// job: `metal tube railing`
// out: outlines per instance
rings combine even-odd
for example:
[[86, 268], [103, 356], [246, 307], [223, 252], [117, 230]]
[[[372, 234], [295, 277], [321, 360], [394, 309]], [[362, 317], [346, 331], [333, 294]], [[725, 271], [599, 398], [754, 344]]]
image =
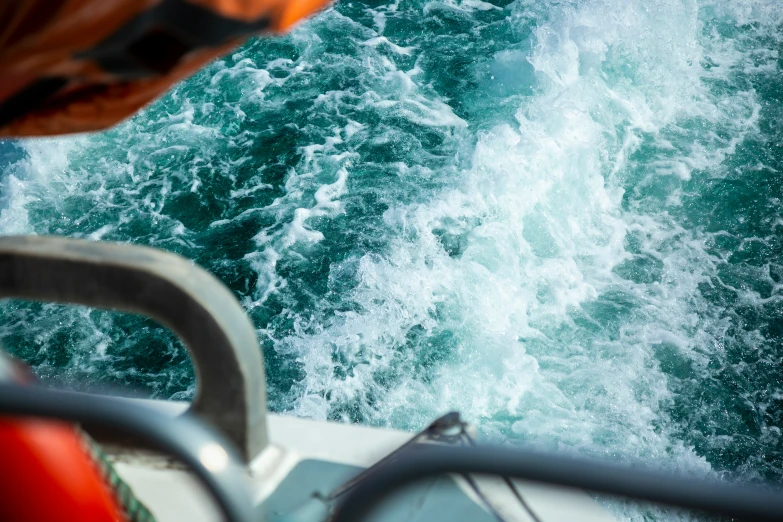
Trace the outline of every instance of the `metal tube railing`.
[[253, 326], [232, 293], [213, 276], [184, 258], [155, 249], [125, 244], [105, 243], [55, 237], [21, 236], [0, 238], [0, 297], [62, 303], [71, 303], [135, 313], [147, 316], [170, 328], [183, 340], [190, 353], [197, 377], [197, 393], [190, 410], [217, 428], [235, 444], [247, 463], [267, 445], [265, 377], [261, 353]]
[[557, 455], [539, 453], [527, 450], [492, 447], [443, 447], [427, 445], [412, 448], [392, 462], [370, 474], [348, 492], [329, 522], [357, 522], [365, 519], [384, 498], [410, 484], [444, 474], [470, 474], [502, 476], [580, 489], [712, 514], [756, 521], [783, 521], [783, 490], [690, 477], [685, 477], [633, 467], [623, 467]]
[[187, 413], [177, 417], [172, 417], [151, 408], [123, 400], [71, 392], [53, 391], [31, 386], [0, 384], [0, 416], [47, 418], [79, 423], [85, 423], [131, 434], [148, 446], [173, 456], [189, 467], [208, 489], [229, 522], [252, 522], [258, 519], [254, 511], [243, 475], [244, 471], [241, 459], [235, 448], [217, 432]]

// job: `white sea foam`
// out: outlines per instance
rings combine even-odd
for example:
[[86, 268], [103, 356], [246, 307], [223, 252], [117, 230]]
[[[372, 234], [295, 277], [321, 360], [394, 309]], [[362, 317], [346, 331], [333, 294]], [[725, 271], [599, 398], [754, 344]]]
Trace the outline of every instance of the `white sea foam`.
[[[682, 203], [682, 185], [695, 176], [726, 177], [725, 161], [747, 137], [758, 132], [760, 105], [754, 89], [712, 90], [710, 82], [726, 81], [736, 72], [775, 71], [777, 51], [748, 50], [737, 40], [705, 29], [705, 18], [720, 19], [731, 25], [756, 23], [762, 32], [783, 22], [780, 6], [775, 1], [595, 0], [552, 3], [518, 0], [505, 9], [521, 34], [535, 20], [529, 40], [475, 65], [478, 82], [504, 84], [490, 94], [500, 102], [525, 89], [533, 94], [516, 98], [512, 117], [475, 126], [427, 83], [430, 72], [421, 46], [397, 41], [386, 32], [405, 4], [374, 8], [365, 27], [334, 10], [324, 18], [332, 29], [350, 32], [358, 53], [335, 65], [362, 71], [362, 91], [331, 90], [314, 96], [314, 114], [330, 121], [330, 128], [299, 148], [300, 162], [286, 174], [283, 193], [267, 206], [242, 210], [230, 219], [214, 219], [209, 228], [218, 230], [260, 213], [275, 218], [253, 237], [256, 249], [242, 258], [257, 274], [256, 288], [242, 300], [251, 312], [294, 285], [279, 274], [286, 261], [305, 259], [328, 239], [318, 224], [340, 219], [361, 180], [358, 168], [376, 161], [361, 148], [383, 151], [409, 138], [396, 119], [432, 132], [470, 158], [464, 165], [456, 158], [428, 164], [432, 154], [389, 164], [398, 184], [439, 182], [428, 192], [400, 201], [388, 195], [381, 223], [387, 246], [375, 253], [354, 252], [330, 265], [329, 286], [342, 289], [341, 308], [314, 309], [298, 314], [286, 309], [294, 325], [281, 336], [262, 331], [278, 355], [296, 360], [304, 377], [291, 390], [287, 409], [301, 416], [359, 418], [373, 424], [415, 429], [452, 408], [480, 426], [484, 438], [617, 459], [640, 460], [691, 473], [711, 473], [709, 463], [677, 435], [667, 409], [674, 397], [655, 352], [666, 345], [699, 370], [706, 367], [710, 354], [721, 351], [725, 321], [700, 294], [699, 285], [710, 280], [718, 261], [704, 246], [714, 235], [684, 228], [669, 213]], [[215, 152], [223, 130], [195, 123], [195, 115], [217, 113], [216, 104], [178, 99], [178, 109], [128, 126], [140, 137], [122, 157], [106, 157], [101, 165], [105, 177], [118, 176], [129, 181], [113, 189], [93, 188], [95, 200], [112, 205], [111, 193], [128, 195], [132, 203], [119, 220], [84, 232], [100, 239], [137, 213], [152, 213], [166, 229], [144, 241], [191, 240], [185, 226], [160, 213], [174, 179], [185, 179], [195, 192], [204, 190], [200, 174], [146, 161], [151, 156], [195, 154], [212, 176], [236, 177], [234, 165]], [[295, 81], [307, 88], [324, 40], [302, 27], [290, 36], [298, 56], [261, 62], [237, 52], [231, 64], [214, 64], [207, 83], [217, 97], [240, 83], [243, 96], [259, 106], [283, 105], [277, 89]], [[26, 143], [29, 156], [19, 174], [6, 178], [0, 221], [3, 233], [33, 231], [25, 208], [44, 188], [71, 195], [92, 175], [69, 164], [69, 154], [85, 142], [65, 140]], [[427, 2], [419, 16], [469, 20], [497, 10], [483, 1]], [[258, 176], [232, 186], [230, 198], [256, 197], [276, 188]], [[674, 186], [660, 201], [626, 194], [656, 186], [666, 179]], [[765, 278], [777, 293], [767, 298], [750, 289], [736, 289], [748, 303], [780, 298], [768, 268]], [[622, 268], [641, 259], [654, 267], [649, 275], [627, 274]], [[226, 102], [239, 126], [250, 118], [241, 103]], [[382, 123], [358, 123], [350, 110], [366, 111]], [[251, 147], [255, 138], [240, 134], [229, 139]], [[617, 508], [621, 518], [639, 519], [642, 513]], [[638, 159], [645, 142], [658, 150]]]
[[[534, 48], [526, 58], [534, 68], [539, 93], [519, 106], [516, 127], [501, 125], [479, 135], [470, 169], [463, 171], [458, 185], [421, 204], [392, 207], [385, 215], [389, 230], [398, 237], [384, 256], [370, 255], [348, 261], [359, 284], [350, 295], [360, 311], [344, 312], [322, 324], [307, 324], [276, 345], [281, 352], [297, 354], [305, 373], [293, 411], [299, 415], [326, 418], [337, 404], [355, 404], [371, 422], [414, 428], [448, 409], [459, 409], [491, 438], [521, 440], [551, 448], [645, 460], [663, 467], [705, 473], [710, 464], [670, 433], [665, 408], [672, 397], [654, 356], [655, 346], [666, 343], [697, 361], [696, 347], [713, 344], [710, 337], [722, 327], [698, 296], [698, 286], [714, 266], [699, 232], [682, 229], [669, 218], [664, 207], [652, 215], [623, 207], [622, 177], [632, 166], [629, 159], [646, 135], [666, 148], [666, 132], [695, 117], [727, 131], [732, 138], [678, 145], [681, 152], [649, 163], [649, 177], [670, 176], [687, 181], [696, 169], [720, 175], [722, 162], [748, 134], [757, 131], [759, 105], [752, 90], [716, 96], [704, 85], [704, 75], [727, 74], [744, 56], [729, 42], [703, 34], [697, 2], [626, 2], [590, 1], [552, 10], [534, 32]], [[422, 354], [405, 353], [411, 331], [418, 329], [433, 337], [446, 332], [454, 339], [450, 355], [427, 370], [401, 372], [392, 368], [414, 368]], [[623, 241], [632, 233], [643, 238], [642, 251], [662, 264], [660, 276], [653, 282], [634, 282], [613, 270], [632, 257]], [[616, 330], [590, 317], [593, 302], [615, 307], [623, 322]], [[449, 255], [435, 231], [442, 230], [461, 244], [458, 255]], [[744, 10], [719, 4], [731, 17], [770, 9], [758, 2]], [[700, 64], [707, 57], [724, 69], [706, 73]], [[458, 126], [458, 121], [427, 115], [429, 121]], [[377, 378], [389, 372], [398, 376], [393, 386]], [[627, 69], [625, 74], [613, 76], [612, 67]], [[518, 12], [531, 6], [517, 2]], [[341, 367], [349, 376], [335, 377]], [[343, 264], [332, 268], [342, 274]]]
[[24, 183], [11, 173], [0, 186], [0, 190], [2, 193], [2, 205], [0, 205], [0, 226], [4, 234], [9, 235], [24, 234], [28, 234], [33, 231], [28, 218], [28, 214], [25, 207], [31, 198], [25, 192], [25, 188]]

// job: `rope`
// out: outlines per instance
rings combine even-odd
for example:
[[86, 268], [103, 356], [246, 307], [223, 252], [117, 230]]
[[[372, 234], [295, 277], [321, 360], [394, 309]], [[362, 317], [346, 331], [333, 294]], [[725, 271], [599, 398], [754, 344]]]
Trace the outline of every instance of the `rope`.
[[111, 489], [115, 497], [123, 508], [128, 518], [128, 522], [157, 522], [154, 516], [149, 510], [135, 495], [131, 487], [123, 480], [115, 469], [109, 458], [99, 445], [85, 433], [81, 432], [83, 439], [93, 461], [97, 466], [104, 479]]

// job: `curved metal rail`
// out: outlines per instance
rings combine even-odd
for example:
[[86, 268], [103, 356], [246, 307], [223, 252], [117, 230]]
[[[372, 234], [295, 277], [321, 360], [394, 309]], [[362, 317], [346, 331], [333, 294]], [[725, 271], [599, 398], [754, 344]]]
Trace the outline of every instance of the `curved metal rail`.
[[396, 460], [379, 469], [354, 486], [338, 507], [330, 522], [356, 522], [364, 519], [387, 496], [409, 484], [446, 473], [496, 475], [569, 487], [709, 513], [757, 521], [783, 521], [783, 491], [697, 478], [690, 478], [635, 468], [622, 467], [555, 455], [549, 455], [530, 451], [495, 447], [441, 447], [429, 445], [412, 448]]
[[251, 522], [257, 519], [243, 478], [243, 468], [240, 458], [235, 449], [216, 432], [187, 413], [178, 417], [171, 417], [151, 408], [117, 399], [76, 393], [47, 390], [31, 386], [0, 384], [0, 415], [29, 416], [81, 423], [88, 423], [110, 429], [117, 429], [132, 434], [154, 448], [173, 456], [192, 469], [195, 475], [205, 484], [226, 517], [230, 522]]
[[62, 303], [71, 303], [135, 313], [147, 316], [170, 328], [183, 340], [191, 355], [196, 373], [198, 387], [191, 411], [218, 428], [238, 447], [245, 461], [249, 461], [267, 445], [265, 376], [261, 354], [253, 326], [232, 293], [212, 275], [182, 257], [151, 248], [124, 244], [106, 243], [55, 237], [20, 236], [0, 238], [0, 297]]

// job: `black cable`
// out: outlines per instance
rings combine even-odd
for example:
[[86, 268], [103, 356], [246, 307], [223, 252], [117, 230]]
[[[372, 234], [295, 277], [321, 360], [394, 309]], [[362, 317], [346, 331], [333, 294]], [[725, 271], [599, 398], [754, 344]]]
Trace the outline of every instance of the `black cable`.
[[495, 447], [472, 447], [454, 448], [434, 446], [413, 448], [354, 487], [338, 507], [330, 522], [357, 522], [365, 518], [381, 500], [404, 486], [446, 473], [498, 475], [558, 485], [698, 511], [756, 521], [783, 521], [783, 491], [697, 478], [691, 478], [636, 468], [625, 467], [530, 451]]
[[169, 416], [157, 410], [127, 401], [85, 394], [48, 390], [32, 386], [0, 384], [0, 414], [5, 416], [47, 418], [94, 425], [111, 430], [118, 430], [141, 439], [151, 447], [173, 456], [189, 467], [200, 480], [205, 484], [226, 517], [230, 522], [253, 522], [256, 518], [243, 477], [243, 472], [237, 452], [225, 439], [213, 430], [188, 414], [176, 417]]
[[[501, 478], [531, 519], [535, 522], [542, 522], [532, 508], [523, 497], [509, 476], [502, 476]], [[464, 439], [467, 446], [476, 447], [477, 443], [467, 430], [467, 423], [460, 421], [461, 427], [460, 437]], [[480, 493], [477, 483], [471, 478], [469, 482], [474, 490], [479, 493], [485, 504], [489, 505], [493, 513], [498, 517], [497, 511], [489, 502], [484, 495]], [[470, 476], [465, 474], [463, 475], [466, 479]]]

